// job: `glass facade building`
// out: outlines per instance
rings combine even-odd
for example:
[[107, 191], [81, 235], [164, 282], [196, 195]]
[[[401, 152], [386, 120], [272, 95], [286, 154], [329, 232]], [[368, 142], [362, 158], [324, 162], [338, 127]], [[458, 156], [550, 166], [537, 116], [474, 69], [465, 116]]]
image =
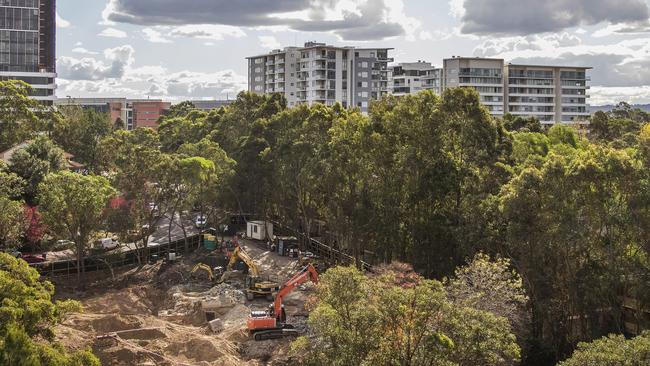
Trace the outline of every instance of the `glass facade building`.
[[31, 96], [35, 99], [39, 100], [46, 104], [52, 104], [54, 97], [56, 72], [55, 59], [56, 8], [55, 0], [0, 0], [0, 80], [22, 80], [31, 85], [33, 89]]

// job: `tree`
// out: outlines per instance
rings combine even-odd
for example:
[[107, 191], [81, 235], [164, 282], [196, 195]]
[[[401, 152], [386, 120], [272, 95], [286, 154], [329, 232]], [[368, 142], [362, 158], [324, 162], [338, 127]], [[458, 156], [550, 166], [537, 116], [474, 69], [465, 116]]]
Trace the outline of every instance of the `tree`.
[[199, 188], [198, 194], [195, 198], [198, 206], [200, 215], [207, 215], [209, 221], [216, 227], [226, 218], [228, 208], [224, 204], [225, 197], [229, 195], [233, 188], [229, 185], [234, 174], [234, 169], [236, 165], [235, 161], [229, 157], [219, 144], [205, 138], [194, 144], [188, 143], [184, 144], [178, 149], [178, 153], [182, 156], [193, 157], [201, 157], [206, 159], [212, 163], [214, 167]]
[[39, 273], [24, 261], [16, 259], [5, 253], [0, 253], [0, 364], [5, 365], [35, 366], [48, 365], [75, 366], [100, 366], [99, 360], [88, 350], [73, 353], [69, 353], [59, 344], [54, 341], [53, 326], [62, 320], [65, 315], [72, 311], [80, 311], [81, 307], [78, 302], [69, 300], [52, 302], [55, 287], [48, 281], [41, 281]]
[[56, 172], [65, 168], [64, 152], [49, 139], [43, 136], [40, 136], [26, 146], [14, 152], [10, 160], [10, 170], [23, 179], [27, 183], [24, 194], [26, 201], [31, 204], [34, 203], [34, 199], [37, 192], [38, 186], [45, 177], [52, 172]]
[[447, 298], [442, 284], [434, 280], [427, 280], [417, 276], [406, 282], [398, 274], [388, 272], [373, 278], [367, 277], [352, 267], [335, 267], [322, 275], [316, 290], [316, 303], [308, 321], [314, 337], [298, 339], [293, 346], [294, 352], [306, 352], [304, 363], [314, 365], [512, 365], [519, 359], [519, 350], [506, 319], [486, 312], [465, 307], [454, 308]]
[[27, 182], [16, 174], [12, 172], [6, 171], [6, 168], [0, 170], [0, 196], [4, 196], [14, 200], [18, 200], [23, 196], [25, 188]]
[[188, 115], [188, 114], [196, 109], [195, 105], [190, 101], [184, 101], [177, 104], [172, 105], [169, 109], [164, 115], [165, 118], [169, 118], [184, 117]]
[[94, 233], [99, 230], [106, 207], [110, 198], [114, 196], [116, 192], [105, 178], [91, 175], [85, 176], [69, 172], [63, 172], [48, 175], [39, 186], [38, 200], [44, 220], [53, 232], [63, 237], [70, 238], [75, 244], [76, 248], [78, 280], [81, 280], [81, 274], [84, 269], [85, 252]]
[[203, 190], [209, 182], [215, 171], [215, 167], [213, 162], [201, 157], [195, 157], [179, 158], [175, 156], [168, 160], [168, 168], [164, 169], [164, 179], [161, 183], [164, 187], [164, 191], [163, 195], [169, 200], [169, 211], [170, 219], [168, 227], [170, 234], [176, 213], [179, 213], [180, 219], [180, 224], [185, 240], [185, 251], [188, 251], [187, 233], [182, 217], [182, 213], [186, 210], [190, 210], [201, 196]]
[[132, 131], [117, 130], [102, 140], [99, 147], [100, 160], [103, 164], [103, 170], [107, 172], [113, 186], [117, 188], [128, 203], [132, 220], [128, 221], [134, 224], [132, 231], [137, 232], [138, 241], [135, 242], [139, 254], [138, 258], [141, 262], [146, 258], [149, 238], [152, 232], [160, 220], [162, 214], [166, 213], [169, 205], [164, 196], [165, 186], [160, 184], [169, 165], [167, 156], [159, 151], [160, 143], [157, 133], [150, 129], [137, 129]]
[[52, 135], [53, 140], [67, 152], [73, 154], [76, 161], [85, 164], [88, 169], [94, 172], [101, 165], [99, 161], [98, 150], [99, 142], [113, 130], [110, 120], [109, 115], [105, 113], [101, 113], [88, 109], [83, 109], [77, 106], [62, 106], [61, 110], [63, 117], [61, 122], [55, 126]]
[[25, 218], [23, 206], [23, 203], [19, 201], [14, 201], [6, 197], [0, 195], [0, 248], [5, 249], [15, 249], [20, 247], [20, 240], [25, 224]]
[[0, 81], [0, 116], [3, 116], [0, 120], [0, 151], [3, 151], [31, 137], [35, 132], [39, 130], [39, 123], [37, 111], [42, 108], [37, 101], [30, 98], [31, 87], [23, 81], [9, 80], [11, 81]]
[[576, 350], [571, 357], [564, 361], [559, 363], [558, 366], [598, 366], [602, 365], [615, 366], [641, 366], [650, 364], [650, 332], [645, 332], [638, 336], [628, 340], [623, 335], [610, 335], [589, 343], [583, 342], [579, 344]]
[[513, 330], [520, 342], [525, 340], [529, 328], [530, 316], [528, 306], [528, 297], [525, 292], [522, 279], [517, 272], [511, 269], [511, 262], [507, 259], [498, 257], [493, 261], [486, 254], [478, 253], [467, 265], [457, 268], [454, 277], [446, 281], [445, 285], [451, 301], [461, 307], [467, 307], [487, 312], [508, 319]]
[[[500, 196], [500, 211], [505, 222], [505, 247], [499, 249], [508, 255], [522, 277], [532, 305], [532, 336], [539, 343], [530, 359], [556, 360], [571, 351], [575, 343], [611, 331], [622, 331], [620, 294], [633, 287], [638, 282], [642, 286], [647, 267], [642, 244], [647, 236], [639, 225], [638, 214], [644, 212], [637, 202], [647, 202], [647, 198], [637, 199], [637, 193], [648, 190], [639, 185], [640, 167], [627, 152], [605, 147], [591, 145], [575, 149], [571, 144], [561, 143], [554, 147], [540, 166], [526, 166], [507, 184], [503, 186]], [[573, 141], [580, 146], [569, 131], [558, 130], [560, 138], [556, 140]], [[608, 314], [602, 314], [598, 309], [612, 309]]]
[[542, 127], [541, 123], [538, 118], [532, 117], [514, 116], [507, 112], [503, 119], [504, 121], [504, 127], [509, 131], [531, 132], [536, 133], [542, 133]]

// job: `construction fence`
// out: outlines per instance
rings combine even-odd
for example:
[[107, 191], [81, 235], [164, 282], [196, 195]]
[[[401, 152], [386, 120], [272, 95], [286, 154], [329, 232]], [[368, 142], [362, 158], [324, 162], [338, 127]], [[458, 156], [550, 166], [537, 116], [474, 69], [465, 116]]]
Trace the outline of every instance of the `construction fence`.
[[353, 265], [365, 271], [372, 271], [372, 265], [369, 263], [358, 259], [342, 251], [313, 238], [312, 238], [305, 234], [273, 220], [270, 220], [276, 227], [292, 236], [294, 236], [300, 241], [302, 250], [311, 252], [324, 260], [331, 265]]
[[[84, 272], [90, 272], [108, 270], [124, 266], [140, 264], [139, 256], [145, 251], [141, 248], [118, 251], [111, 251], [97, 255], [87, 256], [84, 260]], [[187, 247], [189, 253], [197, 249], [201, 244], [202, 235], [196, 234], [187, 237], [187, 246], [184, 238], [162, 244], [149, 245], [146, 250], [148, 257], [141, 260], [146, 263], [150, 258], [167, 258], [171, 252], [177, 255], [184, 254]], [[76, 258], [72, 259], [31, 264], [33, 268], [37, 269], [42, 276], [52, 278], [65, 277], [77, 274], [78, 267]]]

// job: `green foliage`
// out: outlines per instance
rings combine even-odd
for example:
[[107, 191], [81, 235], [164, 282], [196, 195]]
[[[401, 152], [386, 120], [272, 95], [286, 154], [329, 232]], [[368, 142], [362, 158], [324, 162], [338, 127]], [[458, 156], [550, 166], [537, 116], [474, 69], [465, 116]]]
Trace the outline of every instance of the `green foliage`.
[[549, 139], [545, 134], [530, 132], [521, 132], [513, 134], [513, 151], [512, 156], [517, 164], [523, 164], [530, 160], [530, 161], [534, 161], [537, 159], [545, 157], [548, 153], [550, 149], [550, 143]]
[[48, 174], [64, 169], [66, 164], [63, 150], [46, 137], [40, 136], [23, 148], [16, 150], [10, 160], [10, 170], [21, 178], [26, 182], [25, 193], [25, 197], [28, 202], [33, 203], [36, 194], [38, 186], [41, 182]]
[[69, 354], [59, 345], [54, 342], [52, 327], [62, 319], [68, 312], [81, 310], [80, 304], [74, 301], [52, 302], [51, 298], [54, 292], [54, 288], [50, 282], [39, 280], [40, 275], [24, 261], [16, 259], [4, 253], [0, 253], [0, 364], [5, 365], [33, 366], [50, 365], [75, 366], [99, 366], [99, 360], [88, 351], [83, 351]]
[[549, 129], [548, 134], [549, 142], [553, 145], [564, 144], [574, 148], [578, 146], [578, 137], [573, 127], [561, 124], [557, 124]]
[[442, 283], [417, 277], [414, 282], [402, 283], [398, 273], [388, 272], [370, 279], [352, 267], [337, 267], [329, 270], [322, 276], [317, 287], [317, 302], [309, 317], [309, 325], [314, 333], [314, 337], [298, 339], [292, 346], [294, 354], [304, 354], [304, 363], [313, 365], [511, 365], [519, 359], [519, 350], [507, 320], [485, 312], [461, 306], [454, 306], [447, 299]]
[[457, 268], [453, 277], [445, 282], [445, 286], [452, 302], [462, 307], [467, 307], [487, 312], [507, 319], [521, 342], [526, 339], [530, 323], [530, 316], [528, 306], [528, 297], [525, 291], [522, 278], [512, 267], [510, 260], [498, 257], [493, 262], [488, 255], [479, 252], [467, 265]]
[[61, 122], [54, 126], [52, 136], [53, 140], [67, 152], [74, 155], [74, 160], [83, 164], [92, 171], [95, 171], [100, 165], [98, 153], [98, 146], [101, 139], [110, 133], [113, 128], [108, 114], [97, 112], [93, 110], [85, 109], [75, 106], [62, 106], [61, 110], [63, 117]]
[[640, 366], [650, 364], [650, 333], [646, 332], [634, 338], [626, 340], [622, 335], [610, 335], [589, 343], [583, 342], [579, 344], [576, 350], [571, 357], [564, 361], [559, 363], [558, 366], [598, 366], [602, 365], [615, 366]]
[[24, 211], [23, 203], [19, 201], [14, 201], [5, 196], [0, 195], [0, 250], [7, 249], [15, 249], [20, 247], [20, 239], [24, 229], [26, 222]]
[[539, 133], [543, 132], [541, 122], [537, 118], [533, 117], [514, 116], [508, 113], [503, 117], [504, 127], [509, 131], [530, 132], [535, 133]]
[[9, 80], [11, 81], [0, 81], [0, 116], [3, 116], [0, 120], [0, 151], [3, 151], [31, 137], [38, 129], [38, 116], [35, 111], [40, 109], [38, 102], [28, 97], [32, 87], [21, 81]]
[[177, 104], [172, 105], [169, 109], [165, 114], [165, 119], [169, 118], [186, 117], [188, 114], [196, 109], [195, 105], [190, 101], [184, 101]]
[[107, 179], [103, 177], [90, 175], [86, 176], [65, 171], [48, 175], [39, 186], [38, 202], [42, 213], [44, 222], [48, 225], [49, 229], [61, 237], [69, 238], [75, 243], [77, 259], [78, 273], [83, 270], [83, 260], [90, 240], [95, 232], [99, 230], [109, 199], [116, 195], [116, 191], [110, 185]]

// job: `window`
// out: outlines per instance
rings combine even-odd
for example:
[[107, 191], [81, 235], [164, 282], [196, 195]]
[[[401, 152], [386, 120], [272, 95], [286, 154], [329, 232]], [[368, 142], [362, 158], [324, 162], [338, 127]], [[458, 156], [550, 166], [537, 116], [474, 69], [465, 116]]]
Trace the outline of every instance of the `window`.
[[255, 225], [252, 226], [253, 229], [253, 233], [258, 233], [258, 227]]

